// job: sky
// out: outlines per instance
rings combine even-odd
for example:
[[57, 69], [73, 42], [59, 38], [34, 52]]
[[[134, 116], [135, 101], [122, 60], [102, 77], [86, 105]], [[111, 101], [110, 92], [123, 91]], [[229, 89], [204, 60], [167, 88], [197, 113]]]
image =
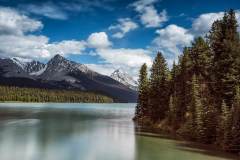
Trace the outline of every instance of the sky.
[[144, 62], [150, 67], [155, 56], [158, 51], [162, 53], [166, 59], [169, 66], [181, 55], [183, 47], [190, 46], [195, 37], [200, 36], [204, 36], [209, 30], [212, 23], [223, 16], [223, 13], [231, 8], [235, 9], [238, 22], [240, 23], [240, 0], [234, 0], [134, 0], [50, 0], [0, 0], [0, 57], [16, 57], [29, 58], [41, 61], [46, 62], [56, 54], [60, 54], [69, 59], [86, 65], [90, 68], [100, 73], [109, 75], [116, 69], [120, 68], [134, 77], [137, 78], [139, 68]]

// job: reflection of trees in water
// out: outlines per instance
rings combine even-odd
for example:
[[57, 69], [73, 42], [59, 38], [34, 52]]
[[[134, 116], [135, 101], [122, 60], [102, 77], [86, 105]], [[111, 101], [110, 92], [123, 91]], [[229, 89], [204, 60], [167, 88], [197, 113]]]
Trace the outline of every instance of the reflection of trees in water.
[[153, 133], [153, 130], [135, 128], [135, 132], [136, 136], [135, 139], [136, 145], [135, 143], [136, 148], [135, 153], [135, 160], [144, 160], [148, 159], [153, 160], [157, 160], [161, 159], [166, 160], [185, 160], [189, 159], [194, 160], [201, 160], [205, 159], [210, 160], [230, 160], [239, 159], [234, 155], [230, 154], [215, 149], [214, 147], [200, 144], [183, 141], [179, 141], [172, 139], [167, 134], [166, 136], [162, 134], [157, 133]]

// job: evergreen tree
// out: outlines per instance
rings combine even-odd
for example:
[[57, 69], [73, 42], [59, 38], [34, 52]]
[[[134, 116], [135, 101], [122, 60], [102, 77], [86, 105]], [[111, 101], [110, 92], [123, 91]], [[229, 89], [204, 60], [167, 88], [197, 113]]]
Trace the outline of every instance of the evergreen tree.
[[177, 116], [179, 123], [180, 123], [185, 121], [185, 114], [187, 110], [187, 106], [189, 105], [190, 101], [190, 94], [191, 86], [190, 84], [192, 76], [190, 70], [191, 72], [192, 64], [189, 55], [190, 51], [189, 48], [185, 48], [183, 52], [183, 54], [179, 59], [179, 69], [176, 80], [176, 86], [178, 86], [177, 91], [178, 102], [177, 109]]
[[240, 152], [240, 89], [238, 85], [236, 88], [236, 89], [233, 105], [233, 121], [232, 126], [233, 124], [232, 131], [232, 146], [231, 150], [235, 152]]
[[221, 145], [224, 150], [228, 150], [230, 149], [232, 136], [231, 137], [232, 125], [232, 111], [229, 107], [229, 106], [226, 105], [225, 101], [222, 102], [221, 111], [222, 109], [221, 114], [221, 118], [219, 124], [220, 122], [219, 128], [222, 129], [218, 131], [223, 133], [221, 134], [219, 135], [223, 137], [218, 137]]
[[139, 81], [138, 92], [138, 100], [136, 109], [135, 118], [137, 120], [148, 116], [148, 108], [147, 110], [148, 104], [148, 86], [149, 88], [148, 80], [147, 69], [147, 65], [144, 63], [141, 68], [139, 74], [139, 78], [138, 83]]
[[190, 49], [190, 53], [189, 55], [191, 59], [192, 63], [192, 72], [198, 76], [202, 75], [205, 79], [209, 79], [208, 76], [209, 76], [209, 72], [211, 65], [212, 61], [212, 57], [213, 57], [209, 46], [202, 37], [197, 37], [192, 44], [192, 46]]
[[215, 22], [214, 23], [211, 29], [209, 36], [208, 36], [211, 48], [213, 52], [214, 57], [213, 58], [213, 67], [212, 69], [213, 81], [217, 83], [214, 85], [215, 90], [216, 98], [218, 105], [223, 98], [229, 106], [231, 105], [234, 92], [234, 84], [237, 84], [239, 66], [237, 66], [237, 60], [239, 56], [239, 35], [237, 31], [237, 23], [234, 11], [231, 10], [227, 13], [225, 13], [223, 19]]
[[171, 125], [174, 132], [177, 128], [177, 122], [178, 124], [177, 119], [177, 115], [176, 111], [177, 111], [176, 109], [177, 105], [176, 101], [177, 101], [176, 93], [174, 93], [174, 94], [170, 96], [169, 105], [169, 112], [168, 116], [170, 127]]
[[[182, 129], [181, 127], [180, 133], [185, 136], [189, 136], [187, 137], [192, 140], [195, 139], [196, 139], [196, 135], [199, 130], [200, 133], [202, 128], [199, 128], [203, 126], [203, 121], [201, 116], [202, 112], [201, 112], [202, 107], [200, 94], [199, 89], [199, 85], [195, 74], [193, 76], [191, 84], [191, 92], [190, 103], [187, 109], [186, 116], [186, 121], [183, 127]], [[200, 119], [197, 119], [198, 118]]]
[[154, 61], [151, 69], [150, 82], [150, 91], [149, 96], [150, 94], [149, 100], [150, 114], [153, 121], [155, 122], [164, 118], [165, 118], [165, 113], [167, 112], [168, 106], [169, 93], [168, 84], [168, 71], [166, 62], [164, 58], [160, 52], [159, 52], [156, 57]]
[[173, 63], [172, 69], [170, 73], [170, 77], [171, 75], [170, 80], [171, 78], [170, 83], [170, 87], [169, 85], [170, 89], [170, 92], [173, 93], [177, 91], [177, 78], [178, 72], [177, 74], [178, 70], [178, 66], [175, 64], [175, 60]]

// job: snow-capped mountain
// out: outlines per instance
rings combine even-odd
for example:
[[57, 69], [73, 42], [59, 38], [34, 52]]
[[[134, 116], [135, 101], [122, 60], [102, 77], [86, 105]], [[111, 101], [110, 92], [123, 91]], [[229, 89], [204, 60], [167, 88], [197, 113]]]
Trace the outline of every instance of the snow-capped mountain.
[[89, 69], [85, 65], [74, 62], [66, 59], [60, 55], [56, 55], [47, 63], [43, 73], [39, 76], [43, 79], [50, 80], [56, 80], [58, 81], [63, 80], [71, 82], [76, 81], [67, 74], [69, 73], [76, 72], [80, 71], [84, 73], [89, 73], [87, 72], [95, 73]]
[[18, 65], [20, 67], [25, 71], [28, 73], [37, 72], [41, 70], [45, 67], [45, 64], [42, 63], [31, 59], [22, 58], [18, 57], [14, 57], [10, 58], [13, 62], [14, 63]]
[[122, 69], [118, 69], [114, 71], [110, 76], [110, 77], [123, 84], [134, 90], [138, 90], [137, 89], [138, 84], [137, 81], [134, 80], [133, 77], [132, 77], [127, 73], [122, 70]]
[[[83, 64], [78, 63], [68, 60], [60, 55], [55, 55], [49, 62], [45, 64], [33, 60], [15, 57], [11, 58], [0, 59], [0, 85], [10, 85], [24, 87], [48, 88], [53, 89], [70, 89], [77, 90], [90, 91], [108, 95], [115, 99], [118, 102], [135, 102], [137, 97], [137, 93], [133, 90], [132, 86], [133, 82], [130, 77], [124, 74], [118, 74], [119, 80], [124, 80], [130, 83], [122, 83], [108, 76], [103, 75], [91, 70]], [[128, 85], [131, 84], [131, 87]]]

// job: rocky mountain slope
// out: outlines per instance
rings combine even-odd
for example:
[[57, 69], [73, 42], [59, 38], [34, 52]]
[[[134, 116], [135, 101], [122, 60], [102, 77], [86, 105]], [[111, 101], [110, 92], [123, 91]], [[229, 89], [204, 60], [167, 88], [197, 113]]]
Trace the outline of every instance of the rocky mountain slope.
[[138, 90], [137, 89], [138, 84], [136, 80], [132, 79], [134, 78], [132, 77], [124, 71], [122, 69], [118, 69], [116, 70], [112, 73], [110, 77], [123, 84], [134, 90]]
[[55, 55], [49, 62], [45, 64], [37, 61], [26, 59], [16, 57], [8, 59], [0, 59], [0, 84], [7, 85], [11, 85], [29, 87], [43, 88], [64, 89], [75, 90], [90, 91], [104, 94], [114, 98], [116, 102], [135, 102], [137, 97], [136, 91], [132, 89], [126, 84], [120, 82], [110, 77], [103, 75], [91, 70], [85, 65], [68, 60], [60, 55]]

